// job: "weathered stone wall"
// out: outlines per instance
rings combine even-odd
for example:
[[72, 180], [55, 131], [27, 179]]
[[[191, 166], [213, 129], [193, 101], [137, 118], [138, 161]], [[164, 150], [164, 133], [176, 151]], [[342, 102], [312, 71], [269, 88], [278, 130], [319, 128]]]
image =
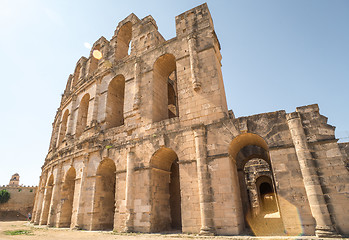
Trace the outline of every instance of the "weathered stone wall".
[[[101, 37], [93, 46], [89, 58], [82, 57], [78, 62], [74, 74], [69, 76], [66, 89], [54, 120], [50, 148], [44, 163], [33, 214], [35, 224], [86, 229], [108, 229], [123, 232], [137, 231], [146, 232], [160, 232], [178, 228], [183, 232], [236, 235], [251, 231], [258, 235], [269, 235], [273, 234], [333, 236], [337, 233], [349, 234], [348, 205], [348, 172], [344, 165], [344, 158], [334, 136], [334, 127], [327, 124], [327, 119], [319, 114], [318, 105], [303, 106], [292, 113], [281, 111], [237, 118], [227, 108], [220, 63], [220, 47], [207, 6], [203, 4], [176, 17], [176, 37], [166, 41], [157, 30], [156, 21], [150, 16], [140, 19], [132, 14], [119, 23], [111, 40]], [[252, 159], [261, 159], [271, 166], [268, 180], [276, 194], [275, 220], [265, 219], [263, 213], [251, 214], [253, 206], [248, 195], [248, 183], [244, 167]], [[95, 51], [103, 56], [99, 59], [93, 57]], [[273, 220], [277, 222], [278, 229], [271, 228]], [[179, 174], [172, 169], [178, 164]], [[180, 190], [172, 190], [172, 186], [178, 186]], [[126, 50], [131, 41], [129, 55]]]
[[28, 214], [28, 213], [32, 213], [34, 204], [34, 200], [36, 192], [36, 187], [27, 187], [19, 186], [15, 187], [11, 186], [2, 186], [4, 187], [0, 187], [0, 191], [4, 189], [6, 189], [10, 194], [10, 198], [8, 202], [4, 203], [0, 203], [0, 212], [17, 212], [25, 216], [29, 215]]
[[347, 169], [349, 169], [349, 143], [347, 142], [345, 143], [340, 143], [338, 144], [344, 159]]

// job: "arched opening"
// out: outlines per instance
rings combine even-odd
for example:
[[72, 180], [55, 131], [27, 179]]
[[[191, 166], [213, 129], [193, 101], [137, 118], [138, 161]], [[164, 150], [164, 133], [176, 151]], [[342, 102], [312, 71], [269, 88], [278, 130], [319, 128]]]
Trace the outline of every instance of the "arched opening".
[[268, 176], [262, 176], [257, 178], [256, 183], [256, 187], [257, 185], [259, 199], [260, 205], [260, 209], [261, 213], [266, 214], [274, 213], [278, 211], [278, 210], [275, 193], [274, 191], [272, 179]]
[[55, 122], [53, 127], [51, 136], [50, 149], [51, 149], [57, 146], [57, 142], [59, 127], [59, 122], [56, 118], [55, 121]]
[[178, 116], [177, 91], [177, 80], [176, 65], [176, 61], [175, 57], [171, 54], [166, 54], [159, 57], [154, 64], [153, 71], [153, 97], [152, 114], [153, 122], [155, 122], [174, 117]]
[[61, 205], [61, 210], [60, 214], [59, 225], [58, 227], [70, 227], [73, 207], [74, 194], [75, 188], [75, 184], [76, 172], [73, 166], [67, 171], [66, 175], [61, 191], [61, 201], [60, 199]]
[[67, 127], [67, 123], [69, 114], [69, 110], [66, 110], [63, 116], [61, 123], [61, 125], [59, 137], [59, 144], [62, 143], [64, 138], [66, 134]]
[[74, 73], [73, 79], [72, 88], [78, 83], [80, 76], [81, 68], [81, 64], [79, 63], [76, 67]]
[[[260, 210], [265, 207], [264, 202], [260, 194], [260, 187], [263, 182], [257, 182], [257, 179], [262, 179], [269, 178], [270, 182], [263, 181], [269, 184], [269, 191], [264, 183], [262, 186], [263, 199], [265, 196], [268, 202], [270, 198], [270, 189], [275, 189], [274, 185], [272, 169], [268, 151], [268, 147], [265, 141], [258, 135], [250, 133], [246, 133], [240, 135], [233, 139], [229, 146], [229, 153], [234, 162], [236, 162], [236, 166], [240, 191], [242, 206], [245, 219], [245, 225], [248, 231], [251, 230], [256, 235], [271, 235], [276, 232], [283, 233], [283, 225], [279, 213], [276, 220], [270, 221], [264, 218], [267, 212]], [[276, 196], [274, 193], [272, 197], [275, 201], [274, 210], [278, 212], [276, 201]], [[269, 195], [265, 195], [267, 190]], [[261, 232], [260, 228], [263, 229]]]
[[177, 80], [176, 71], [174, 71], [169, 75], [168, 80], [168, 118], [173, 118], [178, 116], [178, 111], [177, 88]]
[[127, 22], [121, 27], [117, 34], [116, 45], [115, 55], [115, 59], [118, 60], [128, 56], [131, 51], [129, 48], [132, 46], [130, 46], [131, 44], [130, 43], [132, 39], [132, 24], [131, 22]]
[[92, 75], [98, 68], [99, 61], [101, 56], [101, 54], [94, 54], [94, 52], [100, 53], [101, 48], [99, 44], [97, 44], [93, 49], [90, 61], [89, 70], [89, 75]]
[[106, 127], [109, 128], [120, 126], [124, 124], [124, 102], [125, 84], [125, 80], [124, 76], [120, 75], [117, 75], [110, 83], [108, 87], [107, 99], [106, 114]]
[[89, 104], [90, 96], [87, 92], [81, 100], [80, 103], [78, 113], [77, 123], [75, 136], [78, 137], [82, 134], [87, 125], [87, 120]]
[[54, 179], [53, 174], [51, 174], [46, 186], [45, 194], [44, 199], [44, 204], [41, 219], [41, 224], [44, 225], [48, 223], [48, 219], [51, 202]]
[[151, 157], [151, 192], [152, 196], [151, 217], [151, 232], [157, 232], [173, 230], [177, 230], [181, 231], [182, 227], [181, 214], [181, 206], [180, 183], [180, 175], [177, 154], [172, 149], [166, 148], [161, 148]]
[[114, 224], [115, 202], [115, 194], [116, 172], [116, 167], [114, 162], [110, 159], [106, 159], [101, 162], [97, 170], [96, 177], [95, 193], [94, 202], [93, 219], [92, 230], [112, 230]]

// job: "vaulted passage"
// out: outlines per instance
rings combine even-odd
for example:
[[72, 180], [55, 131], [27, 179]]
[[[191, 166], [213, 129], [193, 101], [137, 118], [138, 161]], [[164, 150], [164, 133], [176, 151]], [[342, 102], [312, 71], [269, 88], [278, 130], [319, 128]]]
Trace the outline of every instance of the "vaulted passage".
[[42, 212], [40, 224], [44, 225], [48, 223], [48, 219], [49, 213], [52, 197], [53, 184], [54, 180], [52, 173], [47, 183], [45, 193], [44, 200], [44, 204]]
[[77, 123], [75, 136], [78, 137], [80, 137], [87, 125], [87, 120], [89, 104], [90, 96], [89, 94], [85, 94], [81, 100], [80, 103], [78, 113]]
[[179, 171], [178, 158], [176, 154], [172, 149], [166, 148], [160, 148], [153, 156], [151, 160], [151, 190], [152, 194], [151, 225], [151, 232], [158, 232], [172, 230], [182, 230], [181, 211], [180, 179]]
[[120, 126], [124, 124], [124, 102], [125, 84], [125, 80], [124, 76], [120, 75], [118, 75], [111, 81], [108, 87], [107, 103], [106, 110], [106, 127], [109, 128]]
[[114, 162], [110, 159], [106, 159], [101, 162], [97, 170], [96, 177], [95, 195], [94, 202], [93, 219], [92, 230], [112, 230], [114, 224], [115, 202], [115, 194], [116, 172], [116, 168]]
[[152, 114], [153, 122], [155, 122], [174, 117], [178, 116], [177, 95], [177, 82], [176, 65], [176, 61], [175, 57], [171, 54], [166, 54], [159, 57], [154, 64], [153, 71], [153, 97]]
[[74, 194], [75, 186], [76, 170], [72, 167], [71, 167], [66, 174], [66, 175], [61, 191], [61, 198], [60, 202], [61, 206], [61, 210], [59, 222], [58, 227], [70, 227], [73, 207]]
[[270, 177], [266, 176], [262, 176], [256, 179], [256, 186], [258, 190], [258, 193], [260, 205], [260, 210], [261, 212], [266, 214], [276, 212], [278, 211], [276, 200], [276, 198], [272, 184], [272, 180]]
[[[273, 235], [277, 232], [277, 235], [282, 235], [284, 231], [284, 227], [277, 207], [276, 194], [274, 194], [274, 186], [272, 169], [268, 151], [268, 147], [265, 141], [260, 136], [249, 133], [238, 135], [231, 143], [229, 149], [229, 153], [236, 164], [243, 210], [246, 222], [245, 223], [246, 227], [256, 235]], [[274, 213], [272, 220], [269, 220], [267, 214]]]

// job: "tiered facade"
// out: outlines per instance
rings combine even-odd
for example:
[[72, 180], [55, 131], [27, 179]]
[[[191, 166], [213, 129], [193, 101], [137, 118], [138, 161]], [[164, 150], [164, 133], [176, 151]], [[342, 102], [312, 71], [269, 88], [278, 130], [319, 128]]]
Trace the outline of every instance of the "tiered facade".
[[347, 157], [345, 149], [340, 150], [334, 135], [334, 127], [327, 124], [327, 118], [321, 115], [317, 105], [301, 107], [292, 113], [280, 111], [239, 118], [235, 118], [232, 111], [228, 111], [221, 70], [220, 46], [207, 5], [203, 4], [176, 17], [176, 37], [167, 41], [161, 35], [153, 18], [148, 16], [140, 20], [133, 13], [119, 23], [111, 40], [101, 37], [93, 46], [89, 58], [82, 57], [77, 63], [74, 74], [70, 76], [54, 121], [50, 148], [44, 163], [32, 218], [35, 224], [93, 230], [104, 229], [127, 232], [161, 232], [173, 229], [191, 233], [239, 235], [252, 231], [257, 235], [268, 235], [273, 234], [333, 236], [340, 234], [349, 234], [349, 178], [345, 163]]

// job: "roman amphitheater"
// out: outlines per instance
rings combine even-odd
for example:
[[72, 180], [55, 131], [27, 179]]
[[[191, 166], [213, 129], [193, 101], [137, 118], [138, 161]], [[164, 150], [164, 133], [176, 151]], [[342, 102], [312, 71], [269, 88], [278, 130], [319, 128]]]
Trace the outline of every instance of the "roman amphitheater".
[[319, 113], [319, 107], [315, 105], [298, 107], [295, 112], [287, 113], [283, 110], [244, 117], [235, 118], [233, 111], [228, 110], [222, 76], [220, 46], [207, 5], [204, 4], [176, 16], [176, 37], [166, 41], [158, 31], [155, 20], [150, 16], [140, 19], [132, 13], [118, 24], [113, 37], [109, 41], [102, 37], [95, 42], [88, 58], [82, 57], [78, 60], [73, 74], [69, 76], [66, 87], [54, 120], [49, 150], [43, 166], [34, 206], [33, 219], [34, 224], [92, 230], [112, 230], [120, 232], [162, 232], [175, 231], [208, 235], [241, 235], [245, 234], [266, 235], [311, 235], [333, 237], [349, 234], [349, 186], [348, 163], [349, 143], [337, 143], [334, 133], [335, 127], [327, 124], [327, 118]]

